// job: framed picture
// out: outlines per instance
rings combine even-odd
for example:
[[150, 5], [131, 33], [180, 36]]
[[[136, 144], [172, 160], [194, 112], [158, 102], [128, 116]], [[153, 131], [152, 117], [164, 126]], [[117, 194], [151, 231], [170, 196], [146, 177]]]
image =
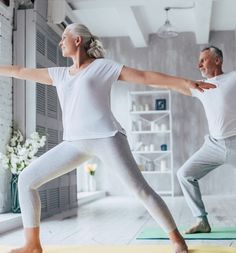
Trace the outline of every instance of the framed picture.
[[166, 110], [166, 99], [156, 99], [155, 102], [155, 110]]

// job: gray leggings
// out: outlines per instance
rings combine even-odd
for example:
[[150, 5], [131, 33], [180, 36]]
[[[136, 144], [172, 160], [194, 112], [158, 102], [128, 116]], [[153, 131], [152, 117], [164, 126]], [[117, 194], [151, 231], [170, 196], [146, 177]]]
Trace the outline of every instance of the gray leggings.
[[37, 189], [47, 182], [69, 172], [93, 156], [97, 156], [106, 166], [106, 168], [111, 169], [119, 176], [141, 201], [159, 225], [168, 233], [176, 229], [175, 223], [166, 205], [159, 195], [150, 187], [144, 179], [133, 157], [128, 144], [127, 139], [123, 134], [117, 132], [116, 136], [98, 139], [92, 139], [73, 141], [64, 141], [60, 144], [43, 155], [30, 164], [20, 175], [18, 184], [19, 190], [19, 197], [22, 214], [23, 223], [24, 227], [30, 228], [35, 227], [39, 227], [40, 221], [40, 213], [41, 207], [40, 198]]

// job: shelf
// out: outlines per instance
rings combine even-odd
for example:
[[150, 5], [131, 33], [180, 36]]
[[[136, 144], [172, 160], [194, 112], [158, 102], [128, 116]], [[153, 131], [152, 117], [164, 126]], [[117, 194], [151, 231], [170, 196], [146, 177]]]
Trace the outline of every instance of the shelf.
[[171, 191], [155, 191], [160, 195], [173, 195], [173, 192]]
[[172, 171], [162, 171], [164, 172], [160, 171], [141, 171], [143, 175], [144, 174], [172, 174]]
[[128, 93], [131, 95], [155, 95], [164, 94], [168, 94], [171, 92], [168, 90], [157, 90], [155, 91], [135, 91]]
[[151, 110], [147, 111], [130, 111], [131, 116], [133, 113], [133, 115], [144, 114], [170, 114], [170, 111], [168, 110]]
[[169, 151], [132, 151], [133, 154], [170, 154], [173, 152], [171, 151], [167, 150]]
[[[173, 178], [173, 159], [172, 136], [172, 125], [171, 102], [171, 91], [162, 89], [160, 90], [143, 90], [129, 91], [128, 95], [129, 113], [129, 139], [131, 147], [133, 147], [132, 153], [136, 161], [140, 166], [141, 173], [154, 189], [157, 194], [173, 196], [174, 191]], [[161, 149], [161, 144], [166, 144], [168, 149], [166, 151], [163, 147], [163, 152]], [[145, 165], [148, 160], [154, 165], [149, 164]], [[155, 110], [157, 109], [165, 109], [163, 110]]]
[[131, 134], [164, 134], [171, 133], [171, 131], [169, 130], [165, 131], [130, 131]]

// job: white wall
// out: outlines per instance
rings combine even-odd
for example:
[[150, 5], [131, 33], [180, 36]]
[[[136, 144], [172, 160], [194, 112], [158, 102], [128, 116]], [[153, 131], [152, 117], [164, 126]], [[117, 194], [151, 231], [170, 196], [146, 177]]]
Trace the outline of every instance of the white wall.
[[[11, 130], [12, 124], [12, 79], [10, 78], [0, 77], [0, 127], [1, 131], [0, 138], [0, 152], [5, 152], [6, 143], [8, 144], [12, 129]], [[0, 65], [6, 65], [12, 63], [12, 24], [11, 26], [12, 20], [12, 5], [7, 8], [1, 2], [0, 5], [0, 61]]]
[[[6, 145], [9, 141], [12, 131], [12, 107], [13, 99], [12, 92], [12, 78], [0, 77], [0, 152], [5, 153]], [[12, 63], [12, 25], [11, 27], [12, 19], [12, 1], [10, 7], [6, 7], [0, 2], [0, 65], [7, 65]], [[10, 171], [0, 170], [0, 212], [6, 212], [10, 210], [10, 182], [11, 176]]]
[[[206, 45], [196, 45], [194, 34], [190, 33], [182, 33], [177, 38], [166, 40], [160, 39], [154, 33], [150, 38], [148, 48], [134, 48], [130, 40], [126, 38], [103, 38], [104, 45], [108, 52], [108, 57], [129, 66], [144, 69], [154, 70], [174, 75], [183, 76], [194, 79], [201, 79], [197, 66], [198, 57], [200, 49]], [[172, 91], [173, 140], [174, 168], [175, 174], [181, 166], [203, 143], [204, 139], [204, 135], [208, 133], [208, 128], [203, 108], [200, 102], [195, 98], [187, 97]], [[203, 194], [236, 194], [236, 186], [235, 182], [236, 176], [236, 169], [228, 166], [224, 166], [212, 172], [200, 181], [201, 188]], [[224, 56], [224, 72], [236, 69], [236, 35], [235, 31], [211, 32], [210, 44], [216, 45], [223, 50]], [[128, 115], [127, 92], [129, 88], [138, 89], [138, 85], [133, 85], [118, 83], [114, 85], [112, 92], [112, 108], [115, 115], [123, 127], [128, 129]], [[116, 178], [110, 179], [109, 191], [113, 194], [129, 194], [126, 190], [126, 188], [122, 188]], [[179, 184], [175, 175], [175, 195], [182, 194]]]

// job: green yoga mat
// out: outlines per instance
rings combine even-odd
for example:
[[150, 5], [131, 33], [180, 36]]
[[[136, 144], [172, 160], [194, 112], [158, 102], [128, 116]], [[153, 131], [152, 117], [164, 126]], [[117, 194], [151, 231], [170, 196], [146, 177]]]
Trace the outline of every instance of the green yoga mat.
[[[182, 232], [183, 237], [188, 240], [232, 240], [236, 239], [236, 227], [231, 227], [233, 228], [213, 228], [211, 233], [205, 233], [187, 234], [183, 234]], [[157, 228], [145, 228], [137, 237], [136, 239], [141, 240], [154, 240], [158, 239], [159, 240], [168, 240], [168, 237], [166, 233], [164, 233], [161, 229]], [[180, 231], [184, 231], [184, 229], [180, 229]]]

